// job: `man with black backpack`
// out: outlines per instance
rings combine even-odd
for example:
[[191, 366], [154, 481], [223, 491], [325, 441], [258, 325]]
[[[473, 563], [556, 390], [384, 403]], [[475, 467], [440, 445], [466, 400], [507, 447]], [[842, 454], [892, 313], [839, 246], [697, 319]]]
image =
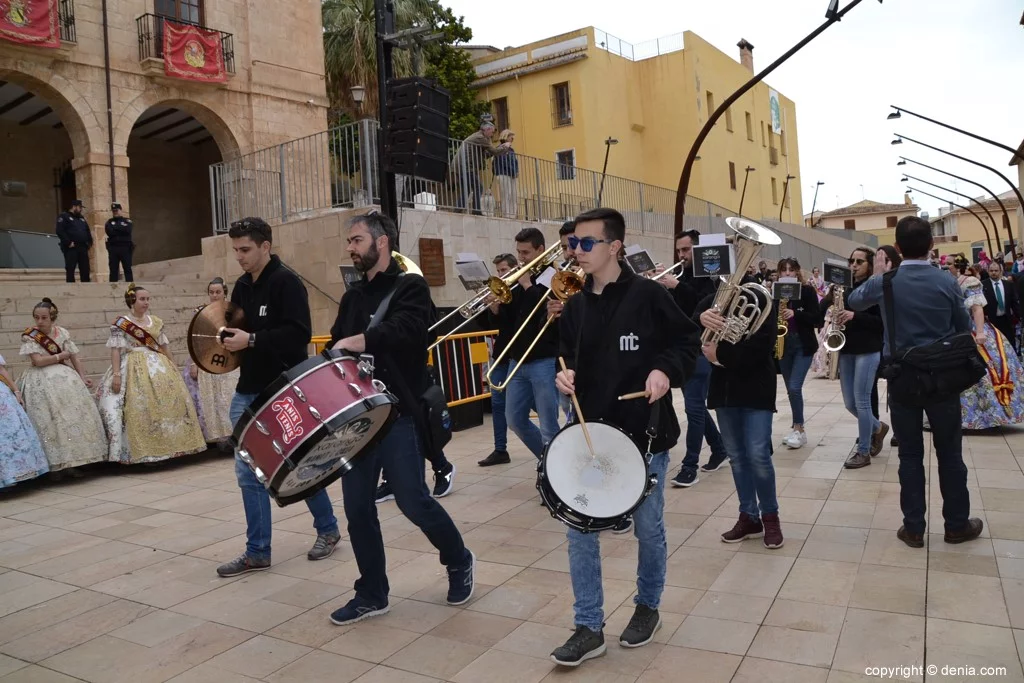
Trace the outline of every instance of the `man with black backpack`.
[[437, 386], [432, 384], [427, 371], [428, 329], [435, 316], [429, 288], [422, 276], [403, 272], [391, 254], [398, 233], [393, 221], [384, 215], [373, 213], [355, 217], [349, 225], [348, 252], [364, 279], [350, 285], [343, 296], [332, 332], [331, 349], [374, 355], [375, 375], [399, 399], [397, 420], [378, 445], [355, 460], [353, 469], [341, 479], [349, 536], [360, 574], [354, 585], [355, 597], [329, 617], [334, 624], [344, 625], [389, 612], [389, 595], [384, 544], [375, 503], [375, 492], [382, 469], [385, 473], [401, 512], [423, 532], [439, 552], [441, 564], [446, 567], [449, 581], [448, 605], [466, 604], [473, 594], [475, 558], [448, 513], [431, 496], [425, 481], [423, 462], [427, 449], [439, 449], [444, 411], [443, 393], [438, 404]]
[[895, 228], [895, 242], [904, 259], [898, 268], [890, 272], [889, 262], [880, 249], [876, 257], [873, 277], [848, 295], [847, 305], [856, 312], [880, 305], [884, 325], [883, 376], [887, 379], [892, 427], [899, 436], [899, 474], [904, 524], [896, 534], [908, 547], [923, 548], [926, 525], [926, 489], [924, 459], [923, 417], [926, 413], [931, 425], [943, 501], [946, 543], [960, 543], [978, 538], [983, 528], [982, 519], [970, 518], [970, 500], [967, 485], [967, 470], [962, 457], [962, 442], [960, 393], [981, 378], [985, 366], [974, 345], [962, 292], [956, 280], [931, 266], [929, 258], [933, 242], [929, 221], [916, 217], [904, 217]]

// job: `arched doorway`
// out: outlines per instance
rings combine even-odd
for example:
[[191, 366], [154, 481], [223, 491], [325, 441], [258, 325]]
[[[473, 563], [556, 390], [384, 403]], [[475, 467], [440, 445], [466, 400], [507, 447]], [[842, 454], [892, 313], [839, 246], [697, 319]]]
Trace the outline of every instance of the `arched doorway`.
[[133, 124], [127, 143], [127, 154], [129, 158], [128, 183], [131, 216], [136, 227], [135, 262], [142, 263], [198, 255], [201, 251], [201, 239], [213, 234], [210, 194], [209, 166], [222, 160], [225, 152], [232, 154], [233, 139], [220, 119], [202, 106], [174, 101], [156, 104], [146, 109]]

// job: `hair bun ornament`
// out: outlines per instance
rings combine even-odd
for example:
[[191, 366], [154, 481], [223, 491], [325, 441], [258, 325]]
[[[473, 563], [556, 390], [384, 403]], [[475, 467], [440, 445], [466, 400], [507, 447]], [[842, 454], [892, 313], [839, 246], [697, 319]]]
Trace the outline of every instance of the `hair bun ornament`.
[[134, 282], [130, 282], [124, 294], [124, 298], [126, 305], [130, 308], [132, 308], [137, 299], [136, 290], [136, 286]]

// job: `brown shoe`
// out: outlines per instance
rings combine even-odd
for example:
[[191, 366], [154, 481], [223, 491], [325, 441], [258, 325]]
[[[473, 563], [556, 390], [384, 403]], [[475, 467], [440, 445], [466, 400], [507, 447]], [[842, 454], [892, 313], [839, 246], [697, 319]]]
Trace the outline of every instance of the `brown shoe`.
[[872, 435], [870, 455], [872, 457], [878, 456], [884, 446], [884, 440], [890, 429], [886, 423], [880, 421], [880, 428]]
[[844, 467], [848, 469], [856, 469], [871, 465], [871, 456], [866, 453], [854, 453], [844, 462]]
[[726, 532], [721, 535], [721, 540], [726, 543], [737, 543], [749, 538], [754, 538], [761, 537], [764, 533], [764, 527], [761, 521], [753, 518], [745, 513], [740, 513], [739, 519], [731, 530]]
[[762, 521], [764, 529], [764, 535], [763, 542], [765, 547], [769, 549], [774, 549], [781, 548], [784, 544], [784, 540], [778, 513], [766, 514], [762, 515]]
[[946, 531], [944, 537], [945, 542], [951, 544], [958, 544], [973, 540], [979, 537], [983, 529], [984, 525], [983, 521], [978, 518], [972, 518], [968, 520], [967, 526], [964, 530], [954, 532]]
[[897, 532], [897, 537], [907, 545], [912, 548], [922, 548], [924, 545], [924, 541], [923, 534], [917, 534], [909, 532], [905, 529], [905, 526], [901, 526]]

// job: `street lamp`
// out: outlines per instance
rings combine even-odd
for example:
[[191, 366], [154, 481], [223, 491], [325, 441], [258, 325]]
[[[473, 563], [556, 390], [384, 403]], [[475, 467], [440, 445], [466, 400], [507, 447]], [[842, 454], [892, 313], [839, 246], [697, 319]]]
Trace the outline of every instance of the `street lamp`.
[[[917, 192], [933, 198], [939, 201], [946, 202], [951, 205], [962, 209], [972, 214], [976, 218], [978, 219], [986, 233], [988, 236], [988, 232], [982, 219], [977, 213], [966, 206], [959, 204], [947, 199], [919, 190], [913, 188], [908, 186], [906, 191], [909, 193], [913, 192]], [[989, 248], [991, 249], [991, 244], [989, 244]]]
[[357, 114], [361, 116], [364, 100], [365, 100], [366, 88], [361, 85], [355, 85], [350, 88], [351, 95], [357, 109]]
[[826, 15], [826, 21], [771, 64], [748, 81], [724, 100], [710, 116], [692, 144], [683, 168], [677, 190], [674, 227], [676, 235], [683, 231], [683, 219], [685, 212], [685, 202], [694, 160], [701, 146], [715, 124], [738, 99], [827, 29], [833, 24], [838, 22], [863, 0], [853, 0], [841, 10], [838, 7], [838, 0], [830, 0]]
[[[904, 157], [900, 157], [901, 161], [897, 162], [897, 166], [905, 166], [908, 162], [949, 176], [980, 188], [993, 197], [1003, 212], [1004, 222], [1010, 242], [1013, 242], [1011, 233], [1009, 226], [1010, 225], [1007, 210], [1001, 199], [987, 187], [973, 180], [959, 176], [943, 169], [928, 165], [921, 162]], [[999, 231], [993, 218], [993, 224], [995, 232], [995, 241], [1002, 246], [1002, 242], [999, 236]]]
[[[898, 137], [890, 144], [902, 144], [903, 139], [908, 141], [972, 164], [988, 170], [994, 173], [1010, 186], [1017, 198], [1020, 206], [1024, 206], [1024, 198], [1017, 186], [1010, 181], [1005, 175], [996, 169], [969, 158], [961, 156], [943, 149], [924, 143], [904, 135], [894, 134]], [[1016, 260], [1016, 250], [1015, 245], [1009, 224], [1007, 219], [1006, 229], [1009, 236], [1011, 250]], [[1018, 242], [1020, 237], [1020, 226], [1018, 226]]]
[[816, 201], [818, 194], [818, 190], [821, 186], [825, 184], [823, 181], [817, 181], [815, 188], [814, 198], [812, 203], [811, 222], [811, 228], [813, 228], [815, 224], [815, 213]]
[[789, 181], [797, 177], [788, 173], [784, 182], [784, 190], [780, 210], [779, 219], [781, 223], [782, 217], [786, 202], [788, 190]]
[[597, 208], [601, 207], [602, 204], [603, 190], [611, 146], [618, 144], [618, 140], [610, 136], [605, 140], [606, 150], [601, 178], [600, 187], [597, 199]]
[[748, 165], [745, 170], [745, 174], [743, 187], [741, 195], [741, 201], [739, 206], [738, 215], [741, 216], [743, 215], [743, 206], [745, 198], [745, 194], [748, 180], [750, 172], [756, 171], [756, 168]]
[[[989, 217], [996, 232], [996, 242], [999, 243], [998, 231], [994, 217], [985, 205], [969, 195], [965, 194], [917, 177], [912, 175], [906, 174], [901, 178], [901, 182], [908, 182], [912, 179], [926, 184], [936, 188], [965, 198], [972, 202], [976, 203]], [[986, 236], [986, 240], [990, 253], [994, 255], [998, 251], [993, 249], [991, 235], [982, 221], [982, 226]], [[1002, 249], [1000, 246], [999, 253]]]
[[975, 139], [1000, 148], [1010, 152], [1016, 160], [1019, 150], [1012, 147], [971, 132], [962, 129], [894, 105], [889, 105], [895, 110], [887, 116], [887, 120], [897, 120], [901, 119], [901, 114], [905, 113]]

